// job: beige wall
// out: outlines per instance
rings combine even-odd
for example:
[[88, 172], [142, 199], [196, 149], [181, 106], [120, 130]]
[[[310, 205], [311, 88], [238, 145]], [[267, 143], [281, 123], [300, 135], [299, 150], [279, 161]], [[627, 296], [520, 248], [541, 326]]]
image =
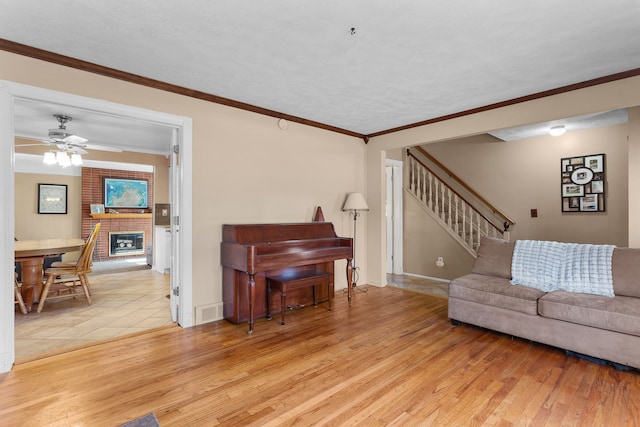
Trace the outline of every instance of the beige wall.
[[[81, 238], [81, 177], [77, 176], [51, 175], [23, 173], [15, 173], [15, 236], [20, 240], [55, 238]], [[67, 185], [67, 214], [38, 214], [38, 183]]]
[[[380, 260], [384, 261], [385, 230], [383, 193], [384, 185], [380, 178], [380, 156], [385, 157], [387, 151], [405, 147], [460, 139], [494, 130], [554, 120], [560, 118], [576, 116], [623, 108], [640, 106], [640, 77], [633, 77], [608, 83], [465, 116], [376, 137], [370, 139], [367, 148], [367, 194], [370, 210], [368, 214], [368, 278], [371, 283], [385, 283], [385, 269], [380, 267]], [[640, 164], [640, 133], [637, 129], [637, 120], [631, 123], [635, 130], [629, 133], [629, 146], [634, 148], [629, 154], [629, 175], [627, 187], [631, 193], [628, 199], [634, 199], [633, 190], [640, 185], [640, 177], [637, 165]], [[640, 205], [634, 201], [628, 208], [627, 215], [629, 226], [629, 235], [627, 240], [634, 247], [633, 241], [640, 242]], [[557, 167], [550, 169], [551, 179], [557, 179], [559, 167], [559, 158]], [[581, 154], [583, 150], [578, 147], [576, 153]], [[526, 204], [526, 211], [532, 207]]]
[[[569, 132], [559, 137], [544, 136], [509, 142], [501, 141], [487, 134], [426, 145], [422, 147], [508, 216], [517, 222], [511, 229], [511, 239], [534, 239], [584, 243], [611, 244], [628, 247], [628, 184], [627, 137], [629, 126], [624, 124], [599, 128]], [[606, 154], [606, 213], [562, 213], [560, 202], [560, 158], [594, 154]], [[433, 258], [438, 253], [446, 253], [449, 247], [457, 245], [446, 237], [434, 238], [442, 233], [436, 224], [424, 215], [421, 220], [410, 221], [408, 217], [412, 212], [405, 212], [405, 222], [412, 224], [411, 228], [405, 227], [405, 234], [413, 236], [423, 234], [428, 230], [434, 237], [428, 245], [410, 238], [405, 243], [405, 253], [423, 252], [426, 256], [405, 259], [405, 272], [444, 278], [453, 278], [445, 271], [434, 266]], [[468, 256], [450, 257], [449, 263], [453, 271], [466, 273], [471, 267]], [[537, 209], [539, 217], [531, 218], [530, 209]]]
[[[511, 230], [511, 239], [534, 239], [584, 243], [628, 245], [628, 203], [627, 124], [601, 128], [569, 132], [559, 137], [546, 136], [509, 142], [499, 141], [489, 136], [481, 136], [423, 146], [426, 150], [517, 223]], [[606, 213], [561, 213], [560, 158], [595, 154], [606, 153]], [[538, 209], [538, 218], [531, 218], [530, 209]]]
[[[327, 220], [334, 222], [339, 235], [350, 236], [350, 219], [339, 210], [345, 195], [348, 191], [360, 191], [366, 194], [370, 210], [360, 223], [358, 249], [363, 283], [385, 284], [384, 170], [387, 150], [466, 137], [493, 130], [626, 107], [640, 105], [640, 76], [419, 127], [371, 139], [366, 146], [358, 139], [292, 123], [286, 131], [280, 130], [272, 118], [102, 77], [0, 51], [0, 79], [18, 82], [193, 118], [194, 131], [193, 164], [193, 244], [194, 286], [193, 299], [198, 305], [221, 301], [219, 254], [220, 226], [227, 222], [307, 221], [311, 218], [315, 205], [321, 205]], [[635, 204], [628, 211], [630, 234], [640, 229], [640, 207]], [[640, 141], [629, 141], [635, 148], [629, 159], [631, 167], [640, 160]], [[630, 191], [640, 183], [636, 170], [630, 173], [629, 186]], [[632, 138], [640, 139], [637, 130]]]
[[[310, 221], [317, 206], [321, 206], [327, 221], [333, 222], [339, 236], [351, 236], [350, 218], [340, 210], [346, 193], [365, 190], [364, 142], [359, 139], [291, 122], [287, 130], [281, 130], [274, 118], [132, 84], [0, 51], [0, 79], [91, 97], [191, 118], [193, 122], [193, 297], [194, 305], [206, 305], [222, 301], [220, 254], [221, 228], [223, 223], [299, 222]], [[358, 252], [365, 253], [367, 236], [359, 237]], [[344, 287], [346, 280], [341, 274], [336, 274], [336, 287]], [[366, 281], [366, 263], [364, 257], [358, 262], [363, 268], [362, 280]], [[335, 271], [345, 271], [342, 261]]]
[[[423, 276], [442, 279], [452, 279], [468, 273], [471, 269], [474, 259], [472, 255], [464, 249], [458, 243], [453, 241], [451, 236], [426, 213], [421, 203], [411, 196], [405, 193], [404, 197], [403, 222], [404, 231], [403, 248], [403, 272]], [[442, 257], [445, 263], [444, 267], [436, 266], [437, 257]]]
[[640, 107], [636, 107], [629, 109], [629, 154], [628, 159], [629, 181], [628, 189], [629, 215], [629, 247], [640, 248], [640, 157]]

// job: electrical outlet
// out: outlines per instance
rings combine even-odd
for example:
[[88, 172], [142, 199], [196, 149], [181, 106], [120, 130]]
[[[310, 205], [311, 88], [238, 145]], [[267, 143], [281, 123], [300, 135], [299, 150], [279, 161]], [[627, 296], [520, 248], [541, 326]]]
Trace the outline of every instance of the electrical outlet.
[[441, 268], [444, 267], [444, 258], [442, 257], [437, 257], [436, 266]]

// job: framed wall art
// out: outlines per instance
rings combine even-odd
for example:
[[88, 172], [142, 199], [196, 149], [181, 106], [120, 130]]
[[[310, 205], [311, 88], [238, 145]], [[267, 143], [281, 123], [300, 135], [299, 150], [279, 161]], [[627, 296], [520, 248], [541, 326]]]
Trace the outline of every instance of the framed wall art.
[[104, 178], [104, 204], [105, 208], [148, 208], [148, 181], [143, 179]]
[[605, 180], [605, 154], [590, 155], [570, 157], [561, 159], [561, 188], [562, 212], [605, 212], [605, 191], [606, 187]]
[[91, 214], [103, 214], [105, 213], [105, 209], [104, 204], [91, 204], [90, 206], [90, 210]]
[[67, 214], [67, 185], [53, 184], [38, 184], [38, 214]]

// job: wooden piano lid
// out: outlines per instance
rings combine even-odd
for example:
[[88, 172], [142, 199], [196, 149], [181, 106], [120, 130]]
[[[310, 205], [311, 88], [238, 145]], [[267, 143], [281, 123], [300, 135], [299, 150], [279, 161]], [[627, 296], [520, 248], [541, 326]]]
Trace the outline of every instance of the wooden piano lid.
[[274, 242], [293, 240], [297, 240], [327, 238], [337, 238], [333, 224], [329, 222], [309, 222], [307, 223], [262, 224], [227, 224], [223, 225], [223, 242], [243, 244]]

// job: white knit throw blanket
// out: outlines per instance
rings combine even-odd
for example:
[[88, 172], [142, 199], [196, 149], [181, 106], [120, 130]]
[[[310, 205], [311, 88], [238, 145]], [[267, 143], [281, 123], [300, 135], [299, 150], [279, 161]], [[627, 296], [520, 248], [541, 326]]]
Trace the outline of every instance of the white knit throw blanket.
[[600, 295], [610, 297], [614, 296], [611, 262], [614, 245], [598, 245], [554, 242], [550, 241], [518, 240], [515, 245], [512, 261], [512, 284], [518, 284], [536, 288], [546, 292], [559, 290]]

